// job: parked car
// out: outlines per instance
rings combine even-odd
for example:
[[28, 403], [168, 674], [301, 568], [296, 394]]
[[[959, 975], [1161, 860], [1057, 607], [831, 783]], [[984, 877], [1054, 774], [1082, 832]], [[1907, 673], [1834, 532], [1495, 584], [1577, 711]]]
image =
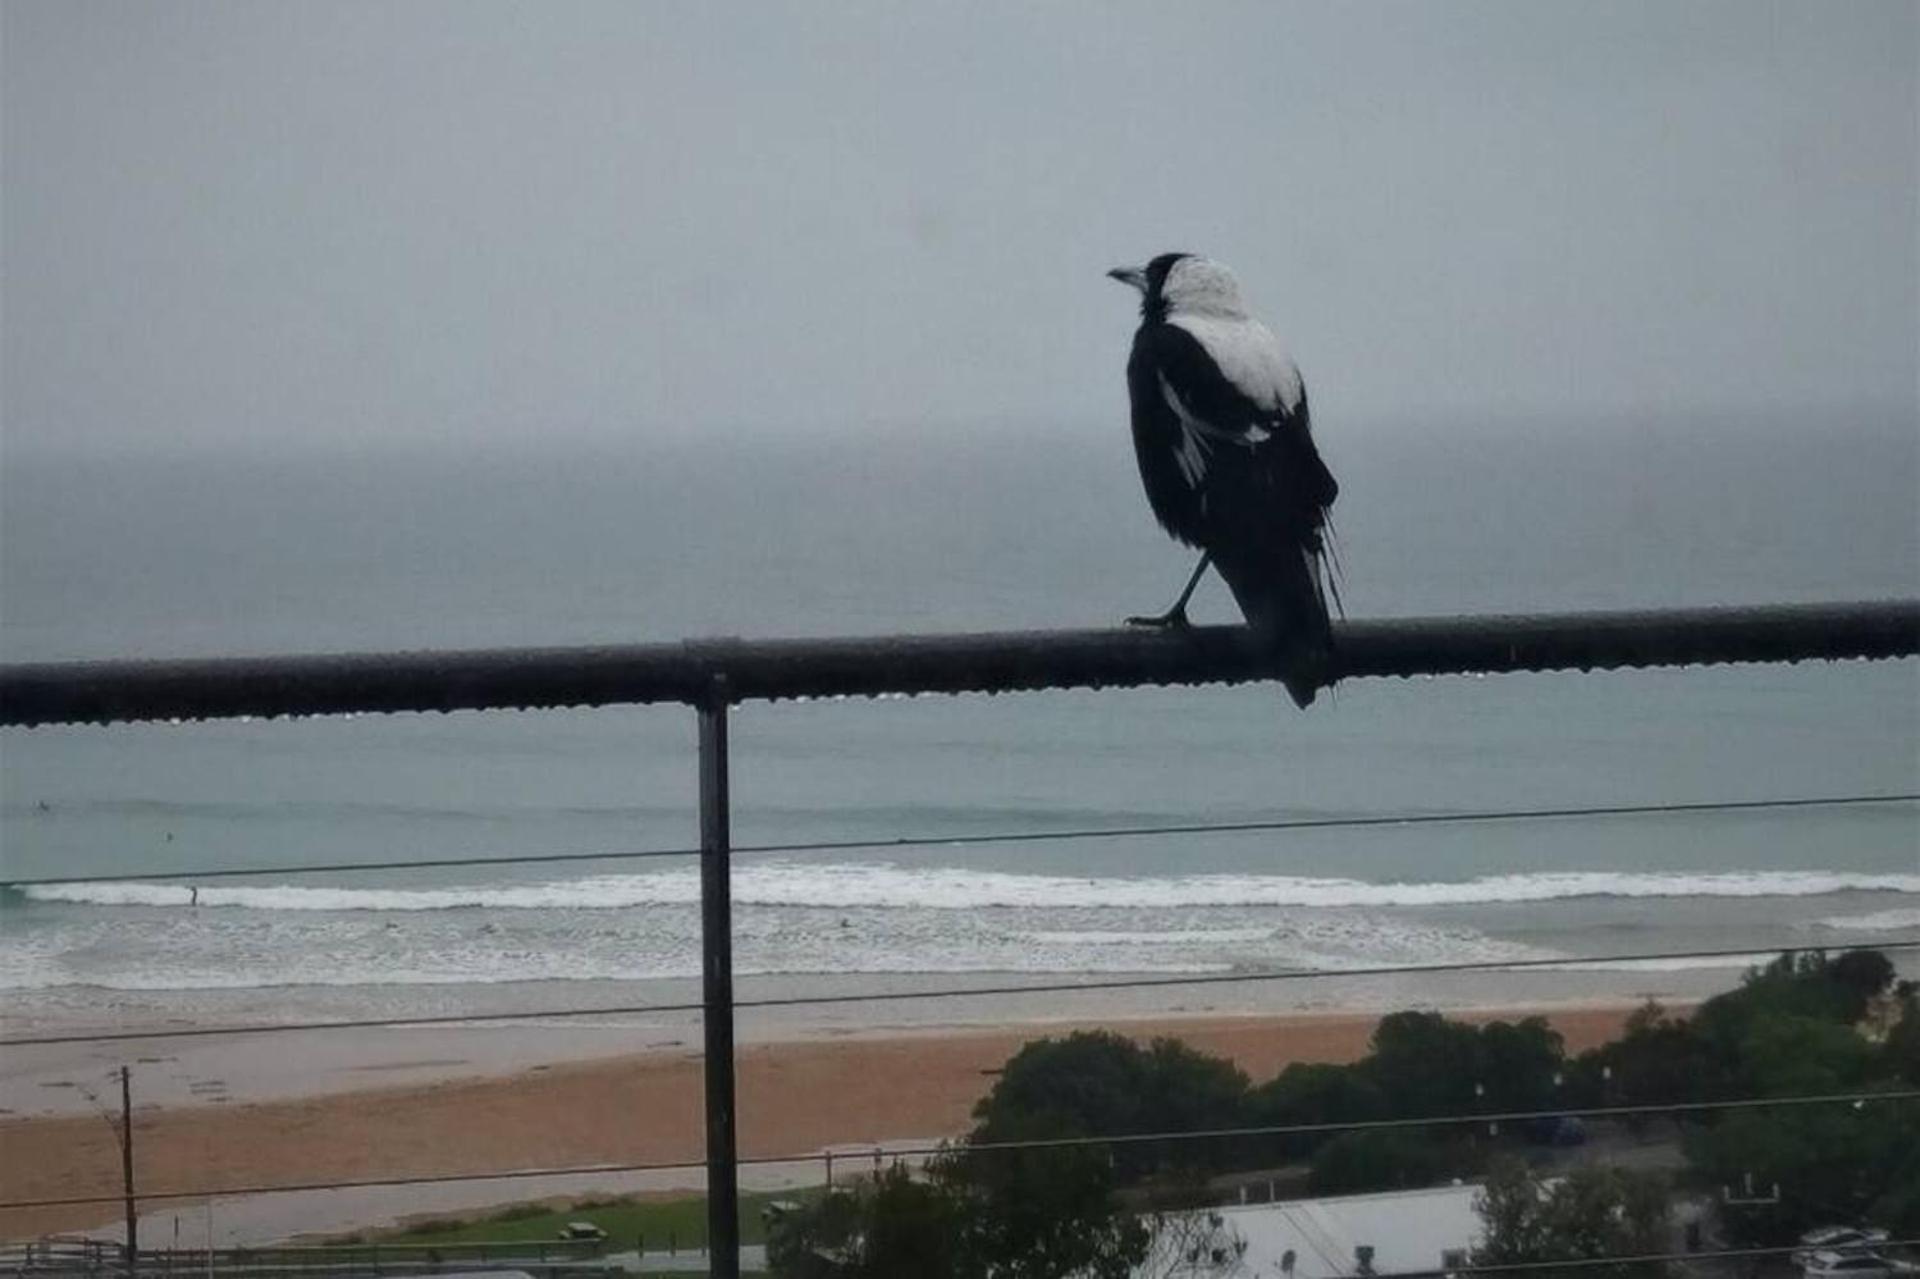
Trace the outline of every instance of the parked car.
[[1585, 1144], [1588, 1139], [1587, 1127], [1580, 1118], [1572, 1116], [1546, 1116], [1529, 1122], [1526, 1132], [1528, 1139], [1535, 1144], [1559, 1147], [1575, 1147]]
[[1851, 1248], [1845, 1251], [1822, 1249], [1812, 1252], [1802, 1266], [1803, 1279], [1902, 1279], [1920, 1272], [1920, 1268], [1910, 1263], [1893, 1259], [1869, 1250]]
[[1793, 1260], [1804, 1268], [1815, 1253], [1825, 1250], [1846, 1254], [1866, 1250], [1873, 1250], [1886, 1243], [1889, 1237], [1885, 1230], [1870, 1227], [1828, 1226], [1805, 1232], [1799, 1240], [1800, 1247], [1792, 1254]]
[[606, 1231], [593, 1223], [585, 1221], [572, 1221], [563, 1226], [557, 1234], [562, 1241], [577, 1242], [588, 1242], [603, 1241], [608, 1237]]

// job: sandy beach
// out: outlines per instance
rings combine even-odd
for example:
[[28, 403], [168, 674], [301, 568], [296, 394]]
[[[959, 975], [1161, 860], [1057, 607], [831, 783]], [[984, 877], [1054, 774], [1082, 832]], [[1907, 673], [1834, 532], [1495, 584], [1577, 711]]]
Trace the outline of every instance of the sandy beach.
[[[460, 1075], [456, 1058], [399, 1061], [414, 1082], [267, 1100], [148, 1105], [135, 1112], [136, 1180], [149, 1192], [210, 1186], [267, 1186], [599, 1164], [697, 1163], [703, 1157], [702, 1072], [696, 1033], [685, 1046], [532, 1065], [496, 1075]], [[1362, 1055], [1378, 1015], [1370, 1012], [1023, 1023], [994, 1029], [968, 1026], [745, 1042], [738, 1048], [739, 1148], [744, 1157], [802, 1156], [958, 1136], [1002, 1063], [1027, 1040], [1100, 1023], [1141, 1039], [1167, 1035], [1230, 1058], [1258, 1082], [1292, 1061], [1348, 1061]], [[102, 1113], [87, 1112], [0, 1121], [0, 1200], [117, 1194], [120, 1188], [118, 1139]], [[1472, 1019], [1543, 1012], [1577, 1052], [1615, 1035], [1632, 1004], [1461, 1012]], [[0, 1211], [0, 1238], [99, 1227], [118, 1218], [112, 1205]], [[388, 1189], [355, 1211], [378, 1207], [365, 1226], [452, 1201]], [[457, 1201], [481, 1205], [537, 1197], [531, 1184], [508, 1180], [467, 1187]], [[632, 1185], [701, 1184], [698, 1166], [681, 1175], [628, 1180]], [[804, 1179], [819, 1180], [818, 1161]]]

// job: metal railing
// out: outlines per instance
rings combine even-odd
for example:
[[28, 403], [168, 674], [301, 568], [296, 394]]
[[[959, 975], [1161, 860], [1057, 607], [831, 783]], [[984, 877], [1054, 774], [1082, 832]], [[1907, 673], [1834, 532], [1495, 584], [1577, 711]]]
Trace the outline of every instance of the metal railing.
[[[745, 700], [1245, 682], [1278, 677], [1276, 655], [1242, 627], [1202, 627], [1170, 632], [1111, 630], [761, 641], [727, 640], [624, 646], [0, 666], [0, 726], [679, 702], [698, 713], [708, 1214], [713, 1275], [728, 1279], [739, 1274], [731, 939], [728, 708]], [[1366, 677], [1904, 657], [1920, 654], [1920, 600], [1806, 606], [1344, 622], [1337, 625], [1327, 682]]]
[[[522, 709], [673, 702], [696, 706], [752, 700], [1228, 683], [1276, 678], [1276, 655], [1242, 626], [1207, 626], [1174, 631], [1094, 630], [794, 640], [708, 640], [670, 644], [14, 665], [0, 668], [0, 726], [380, 712]], [[1326, 682], [1357, 678], [1907, 656], [1920, 644], [1920, 600], [1801, 606], [1338, 622]]]

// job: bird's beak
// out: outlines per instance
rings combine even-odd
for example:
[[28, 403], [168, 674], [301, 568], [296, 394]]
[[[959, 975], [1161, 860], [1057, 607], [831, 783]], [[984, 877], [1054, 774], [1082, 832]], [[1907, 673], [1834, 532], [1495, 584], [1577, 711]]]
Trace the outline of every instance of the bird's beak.
[[1119, 267], [1106, 272], [1108, 277], [1128, 285], [1145, 294], [1147, 287], [1146, 275], [1143, 268], [1129, 267]]

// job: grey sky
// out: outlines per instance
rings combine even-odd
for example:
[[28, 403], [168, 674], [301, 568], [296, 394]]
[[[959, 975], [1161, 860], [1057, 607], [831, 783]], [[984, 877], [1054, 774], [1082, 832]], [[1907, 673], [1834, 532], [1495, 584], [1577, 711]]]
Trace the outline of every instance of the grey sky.
[[9, 446], [150, 446], [180, 440], [292, 445], [664, 437], [858, 427], [901, 433], [1034, 425], [1076, 434], [1122, 421], [1130, 298], [1101, 272], [1171, 247], [1206, 251], [1236, 266], [1259, 310], [1295, 347], [1322, 419], [1406, 420], [1868, 405], [1912, 415], [1920, 398], [1919, 27], [1913, 2], [1389, 5], [208, 3], [135, 5], [8, 1], [4, 9], [4, 429]]

